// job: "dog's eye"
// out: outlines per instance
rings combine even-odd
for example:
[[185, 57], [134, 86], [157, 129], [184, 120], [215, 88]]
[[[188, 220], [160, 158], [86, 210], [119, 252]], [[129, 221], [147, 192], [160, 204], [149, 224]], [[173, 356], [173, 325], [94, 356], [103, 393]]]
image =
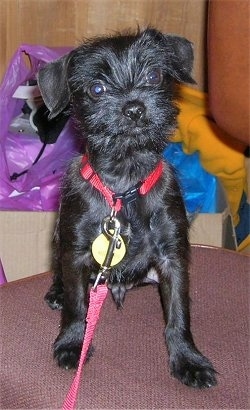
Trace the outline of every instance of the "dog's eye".
[[100, 82], [96, 82], [90, 87], [89, 92], [90, 96], [94, 98], [94, 99], [98, 99], [100, 97], [106, 92], [106, 88], [105, 85]]
[[146, 76], [146, 80], [148, 84], [153, 85], [157, 85], [161, 83], [162, 79], [162, 73], [160, 69], [155, 69], [150, 71], [149, 71]]

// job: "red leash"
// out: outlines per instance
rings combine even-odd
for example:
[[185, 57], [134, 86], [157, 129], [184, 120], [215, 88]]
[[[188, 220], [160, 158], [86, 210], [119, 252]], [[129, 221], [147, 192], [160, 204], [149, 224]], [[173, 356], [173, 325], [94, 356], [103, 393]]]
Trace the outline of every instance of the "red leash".
[[89, 306], [86, 319], [87, 323], [81, 354], [77, 371], [74, 379], [69, 391], [63, 404], [63, 410], [74, 410], [75, 404], [77, 397], [79, 385], [83, 367], [90, 344], [93, 338], [95, 328], [100, 315], [100, 311], [108, 293], [108, 289], [106, 285], [98, 285], [95, 291], [91, 287], [90, 296]]

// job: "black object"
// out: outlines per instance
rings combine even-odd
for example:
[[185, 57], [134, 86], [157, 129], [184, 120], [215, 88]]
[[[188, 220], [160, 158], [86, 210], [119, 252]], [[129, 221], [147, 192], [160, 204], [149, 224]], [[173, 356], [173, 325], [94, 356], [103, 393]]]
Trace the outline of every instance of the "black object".
[[[47, 144], [52, 144], [56, 142], [65, 125], [69, 118], [69, 114], [65, 110], [52, 119], [50, 121], [48, 118], [49, 112], [44, 103], [38, 109], [34, 115], [33, 120], [34, 125], [37, 127], [37, 132], [41, 141], [43, 144], [37, 156], [32, 164], [32, 166], [36, 164], [39, 160], [44, 152]], [[19, 173], [14, 173], [10, 176], [10, 180], [12, 181], [27, 173], [29, 169], [27, 169]], [[27, 113], [27, 104], [25, 104], [22, 111]]]
[[64, 127], [69, 118], [69, 114], [65, 110], [52, 119], [48, 119], [49, 112], [44, 103], [38, 109], [34, 115], [33, 120], [34, 125], [36, 126], [38, 130], [37, 132], [42, 142], [47, 144], [51, 144], [55, 143], [57, 139]]

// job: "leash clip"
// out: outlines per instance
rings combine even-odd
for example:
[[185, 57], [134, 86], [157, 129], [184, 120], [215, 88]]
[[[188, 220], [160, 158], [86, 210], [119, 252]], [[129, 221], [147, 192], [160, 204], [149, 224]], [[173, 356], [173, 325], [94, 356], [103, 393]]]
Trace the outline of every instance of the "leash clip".
[[139, 190], [142, 184], [142, 183], [140, 180], [138, 183], [123, 193], [116, 193], [113, 195], [114, 201], [117, 201], [117, 199], [120, 199], [124, 205], [126, 205], [137, 200], [137, 199], [139, 195]]
[[97, 286], [101, 279], [107, 280], [107, 275], [112, 265], [113, 256], [116, 249], [121, 249], [122, 241], [119, 235], [120, 233], [120, 223], [116, 216], [116, 212], [115, 208], [112, 208], [111, 215], [103, 219], [102, 226], [102, 231], [108, 240], [108, 246], [104, 261], [101, 265], [94, 284], [93, 289], [96, 290]]
[[93, 290], [96, 291], [97, 291], [97, 287], [99, 283], [101, 280], [105, 280], [106, 281], [107, 279], [106, 274], [107, 274], [109, 269], [106, 267], [101, 267], [97, 275], [95, 282], [93, 286]]

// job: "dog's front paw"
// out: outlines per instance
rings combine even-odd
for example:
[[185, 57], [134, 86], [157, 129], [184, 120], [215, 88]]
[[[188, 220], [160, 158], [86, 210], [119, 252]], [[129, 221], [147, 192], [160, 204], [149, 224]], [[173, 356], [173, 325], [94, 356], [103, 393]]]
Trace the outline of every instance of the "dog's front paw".
[[[57, 338], [54, 344], [54, 356], [59, 366], [67, 370], [73, 368], [77, 368], [81, 354], [82, 346], [83, 341], [78, 339], [73, 340], [71, 332], [62, 332]], [[86, 357], [86, 362], [93, 355], [94, 349], [92, 345], [90, 345]]]
[[81, 352], [81, 345], [77, 346], [57, 346], [55, 342], [54, 351], [54, 357], [56, 360], [59, 366], [67, 370], [73, 368], [77, 368]]
[[186, 356], [182, 354], [174, 359], [170, 361], [171, 374], [179, 380], [184, 384], [196, 388], [209, 388], [217, 384], [216, 377], [216, 372], [211, 364], [208, 359], [201, 354], [196, 352], [192, 353], [189, 352]]
[[[66, 347], [54, 348], [54, 357], [56, 360], [59, 366], [67, 370], [73, 368], [77, 368], [79, 361], [81, 353], [82, 346], [75, 346], [71, 347]], [[94, 352], [94, 347], [91, 345], [88, 350], [86, 358], [87, 362], [92, 356]]]

